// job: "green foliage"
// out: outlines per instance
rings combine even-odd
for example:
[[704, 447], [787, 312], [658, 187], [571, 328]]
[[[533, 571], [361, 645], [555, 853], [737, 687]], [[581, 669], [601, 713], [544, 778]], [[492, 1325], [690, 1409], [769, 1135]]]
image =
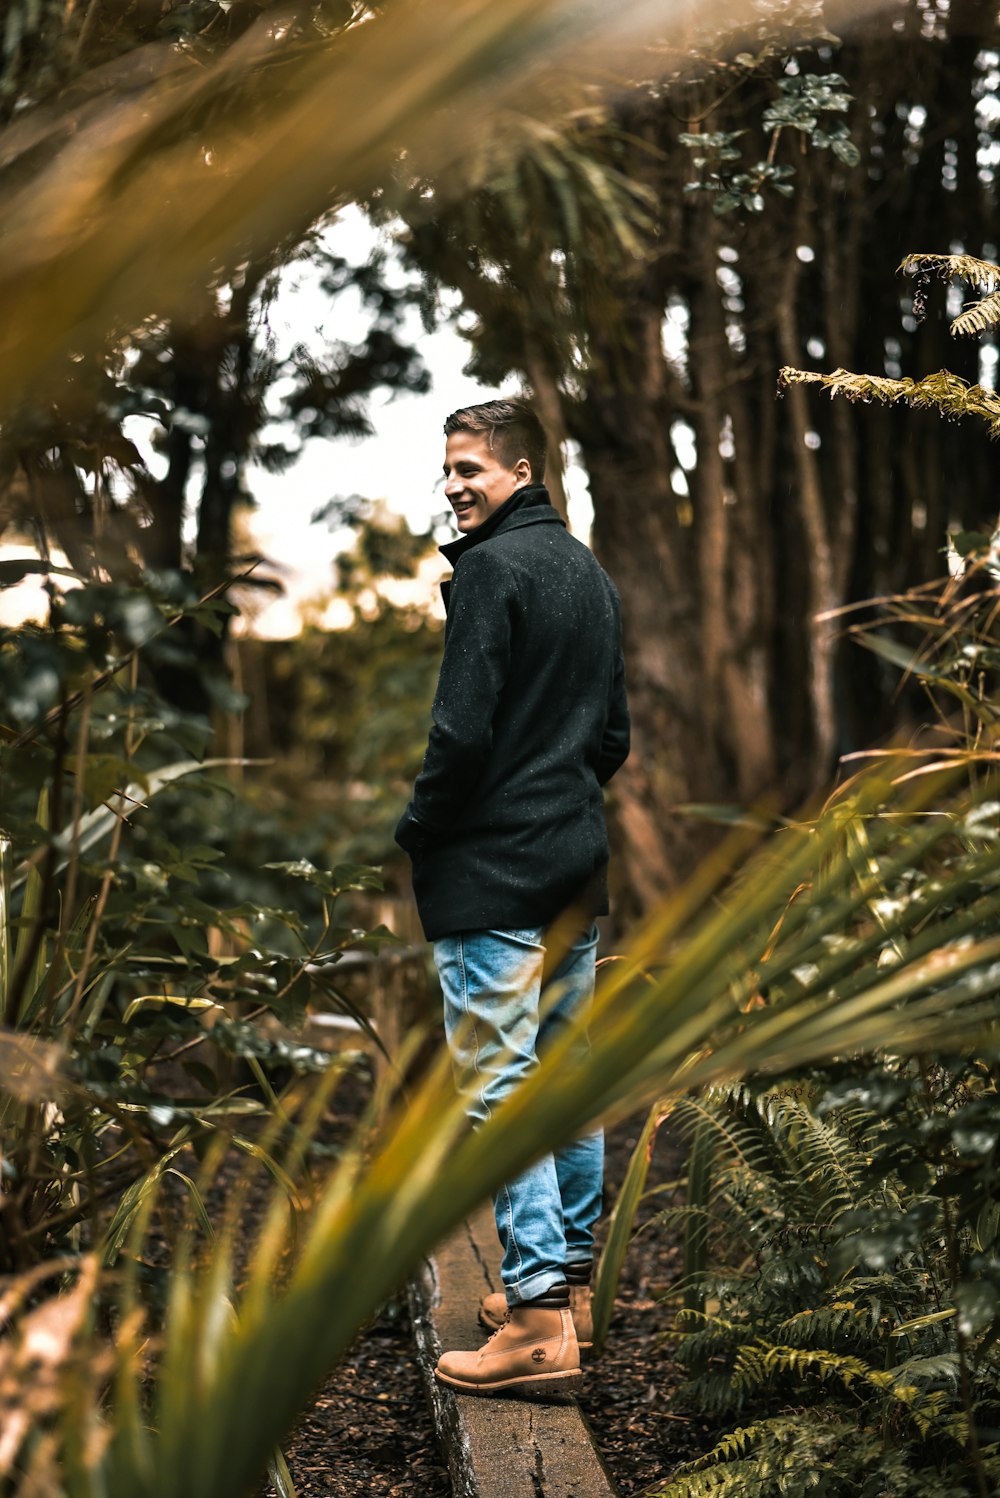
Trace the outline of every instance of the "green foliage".
[[754, 212], [762, 212], [766, 203], [762, 191], [767, 188], [784, 196], [792, 196], [794, 189], [788, 179], [794, 175], [794, 168], [768, 160], [759, 161], [754, 167], [736, 172], [732, 164], [742, 161], [742, 152], [734, 145], [744, 131], [699, 134], [683, 133], [679, 136], [680, 144], [702, 152], [693, 158], [693, 165], [704, 174], [700, 180], [686, 184], [686, 192], [705, 192], [714, 194], [713, 207], [716, 213], [722, 215], [739, 208]]
[[[764, 1398], [764, 1421], [787, 1389], [818, 1390], [833, 1419], [868, 1416], [848, 1460], [874, 1450], [870, 1433], [881, 1420], [887, 1458], [875, 1476], [891, 1472], [897, 1433], [925, 1429], [925, 1466], [949, 1476], [961, 1452], [947, 1336], [966, 1337], [966, 1363], [979, 1409], [996, 1400], [989, 1332], [970, 1303], [968, 1334], [960, 1315], [914, 1327], [882, 1287], [890, 1272], [873, 1267], [897, 1187], [878, 1151], [894, 1126], [893, 1087], [926, 1069], [902, 1058], [995, 1034], [997, 943], [961, 937], [997, 925], [996, 850], [961, 849], [935, 890], [940, 912], [887, 917], [871, 947], [859, 939], [842, 982], [843, 951], [828, 950], [825, 974], [805, 972], [805, 953], [821, 956], [830, 923], [844, 928], [846, 905], [861, 925], [879, 881], [858, 874], [844, 829], [871, 820], [869, 854], [886, 882], [893, 857], [925, 858], [950, 832], [949, 818], [905, 834], [906, 799], [897, 799], [884, 825], [876, 814], [889, 793], [886, 780], [871, 776], [811, 828], [783, 828], [775, 842], [749, 855], [744, 837], [640, 932], [623, 958], [604, 969], [591, 1016], [591, 1052], [584, 1064], [566, 1064], [579, 1038], [569, 1031], [486, 1125], [470, 1131], [444, 1056], [374, 1139], [364, 1137], [317, 1186], [310, 1211], [288, 1210], [289, 1192], [304, 1195], [303, 1159], [323, 1106], [324, 1091], [283, 1098], [281, 1129], [264, 1138], [279, 1193], [248, 1258], [238, 1298], [234, 1256], [244, 1243], [239, 1190], [223, 1228], [209, 1231], [201, 1211], [216, 1164], [211, 1148], [202, 1172], [161, 1146], [151, 1178], [129, 1196], [115, 1222], [114, 1245], [133, 1261], [157, 1193], [174, 1181], [190, 1201], [190, 1222], [176, 1245], [162, 1308], [142, 1307], [136, 1263], [122, 1269], [113, 1308], [114, 1346], [80, 1310], [73, 1283], [49, 1313], [62, 1332], [45, 1385], [47, 1445], [28, 1446], [25, 1458], [48, 1474], [44, 1491], [76, 1497], [98, 1489], [113, 1498], [236, 1498], [250, 1490], [305, 1400], [362, 1322], [445, 1232], [540, 1148], [575, 1136], [591, 1117], [630, 1113], [642, 1099], [712, 1086], [707, 1103], [689, 1111], [716, 1139], [711, 1210], [733, 1214], [727, 1243], [748, 1245], [743, 1264], [709, 1267], [706, 1330], [700, 1330], [709, 1408]], [[880, 1106], [835, 1093], [859, 1048], [891, 1045], [895, 1061], [875, 1090]], [[795, 1314], [810, 1307], [842, 1314], [835, 1300], [851, 1300], [866, 1313], [859, 1330], [849, 1316], [826, 1341], [803, 1335]], [[793, 1090], [776, 1085], [725, 1087], [734, 1077], [782, 1072], [793, 1063], [827, 1067]], [[942, 1158], [975, 1147], [961, 1170], [981, 1171], [986, 1146], [967, 1120]], [[929, 1258], [903, 1244], [903, 1287], [916, 1302]], [[912, 940], [887, 978], [873, 955], [905, 928]], [[767, 977], [768, 1005], [747, 1008], [743, 986], [748, 969]], [[880, 1366], [869, 1352], [894, 1330], [907, 1336], [905, 1351]], [[943, 1200], [924, 1185], [918, 1191], [966, 1232], [957, 1192]], [[848, 1275], [833, 1266], [827, 1249], [849, 1239], [859, 1266]], [[886, 1207], [885, 1221], [846, 1221], [851, 1203]], [[0, 1354], [16, 1360], [26, 1343], [17, 1317]], [[745, 869], [731, 898], [720, 902], [721, 884], [741, 862]], [[963, 1265], [963, 1285], [993, 1283], [971, 1260]], [[904, 1119], [920, 1138], [924, 1106], [919, 1097]], [[93, 1300], [96, 1265], [84, 1258], [79, 1270]], [[817, 888], [814, 902], [788, 901], [805, 882]], [[996, 1097], [986, 1072], [972, 1101]], [[51, 1097], [52, 1077], [36, 1078], [37, 1097]], [[777, 946], [771, 934], [782, 909], [787, 911]], [[292, 878], [327, 880], [298, 865]], [[730, 1349], [721, 1369], [715, 1337]], [[778, 1459], [761, 1444], [767, 1473]], [[850, 1150], [836, 1141], [850, 1127]]]
[[605, 1344], [614, 1304], [614, 1300], [637, 1209], [642, 1198], [658, 1130], [670, 1115], [673, 1104], [657, 1102], [650, 1111], [619, 1187], [614, 1208], [609, 1221], [594, 1283], [593, 1304], [594, 1347], [598, 1354]]
[[[669, 1483], [654, 1490], [655, 1498], [797, 1498], [806, 1493], [828, 1498], [847, 1493], [874, 1498], [890, 1493], [896, 1498], [934, 1498], [971, 1492], [967, 1463], [960, 1457], [933, 1471], [913, 1470], [907, 1451], [887, 1448], [879, 1431], [859, 1431], [852, 1421], [833, 1411], [809, 1409], [742, 1426], [729, 1433], [704, 1458], [686, 1465]], [[995, 1458], [988, 1460], [988, 1471], [994, 1479], [1000, 1469]]]
[[998, 1419], [1000, 1303], [995, 1235], [995, 1161], [1000, 1129], [1000, 1095], [986, 1066], [959, 1058], [930, 1067], [914, 1062], [838, 1068], [764, 1091], [758, 1088], [716, 1092], [681, 1107], [700, 1128], [711, 1118], [718, 1148], [710, 1217], [716, 1265], [703, 1279], [710, 1310], [703, 1316], [682, 1315], [680, 1354], [693, 1373], [683, 1400], [719, 1419], [751, 1418], [700, 1460], [682, 1469], [662, 1492], [674, 1495], [715, 1491], [795, 1492], [795, 1472], [814, 1471], [817, 1491], [882, 1491], [870, 1483], [892, 1484], [901, 1452], [906, 1452], [907, 1492], [978, 1492], [975, 1461], [995, 1474], [999, 1452], [986, 1449]]
[[422, 307], [428, 319], [440, 314], [443, 288], [456, 288], [478, 322], [464, 330], [477, 351], [470, 370], [483, 384], [498, 384], [510, 368], [519, 366], [525, 331], [532, 350], [532, 384], [572, 366], [582, 341], [607, 312], [607, 266], [633, 265], [638, 270], [648, 257], [655, 236], [653, 196], [628, 170], [628, 136], [608, 121], [606, 111], [588, 100], [586, 108], [575, 108], [556, 126], [518, 110], [509, 120], [504, 143], [473, 163], [471, 190], [457, 199], [441, 201], [444, 184], [412, 179], [402, 201], [394, 193], [372, 205], [379, 217], [402, 214], [408, 224], [402, 250], [427, 283]]
[[302, 818], [303, 836], [314, 837], [316, 820], [334, 831], [338, 858], [379, 863], [397, 853], [391, 836], [421, 762], [430, 723], [430, 710], [441, 654], [441, 624], [420, 605], [393, 603], [387, 578], [412, 577], [428, 554], [430, 537], [412, 535], [403, 522], [356, 498], [326, 507], [319, 518], [356, 526], [355, 547], [338, 559], [338, 600], [353, 609], [351, 627], [330, 630], [308, 624], [299, 636], [289, 641], [240, 641], [238, 648], [243, 678], [256, 684], [256, 700], [246, 725], [246, 751], [253, 757], [278, 756], [269, 780], [276, 793], [309, 810]]
[[[380, 887], [372, 869], [331, 865], [320, 836], [300, 842], [279, 817], [265, 823], [217, 773], [232, 761], [205, 758], [210, 725], [183, 715], [159, 697], [154, 674], [166, 664], [197, 674], [203, 665], [177, 626], [192, 620], [214, 629], [229, 606], [217, 599], [178, 604], [175, 581], [154, 577], [136, 587], [97, 581], [52, 597], [51, 625], [0, 633], [0, 699], [5, 720], [0, 755], [4, 813], [0, 847], [2, 946], [0, 1016], [14, 1054], [32, 1063], [5, 1075], [0, 1110], [4, 1149], [4, 1269], [11, 1270], [101, 1240], [110, 1204], [144, 1192], [181, 1148], [200, 1148], [221, 1131], [240, 1133], [241, 1123], [277, 1102], [270, 1078], [327, 1069], [330, 1059], [261, 1026], [264, 1016], [296, 1031], [310, 994], [309, 964], [329, 965], [368, 936], [337, 919], [341, 894]], [[39, 1106], [37, 1069], [59, 1078], [58, 1106]], [[231, 829], [252, 821], [256, 842], [241, 867]], [[327, 998], [355, 1013], [333, 984]]]
[[[69, 356], [45, 400], [27, 397], [6, 414], [0, 434], [0, 520], [65, 551], [79, 572], [87, 575], [96, 563], [114, 579], [133, 580], [136, 560], [174, 577], [182, 568], [193, 572], [202, 591], [259, 558], [231, 558], [234, 516], [254, 503], [249, 470], [254, 462], [274, 474], [291, 468], [310, 439], [369, 435], [368, 401], [375, 389], [425, 391], [430, 379], [415, 349], [402, 339], [401, 320], [418, 291], [412, 285], [388, 286], [382, 253], [357, 266], [329, 252], [316, 235], [298, 251], [249, 261], [228, 281], [218, 268], [210, 268], [185, 326], [154, 317], [91, 361]], [[283, 267], [289, 276], [303, 272], [317, 276], [337, 316], [337, 297], [355, 291], [370, 321], [357, 342], [335, 338], [280, 347], [268, 321]], [[122, 425], [137, 415], [148, 419], [156, 473], [146, 463]], [[196, 524], [193, 540], [182, 534], [183, 505], [178, 497], [193, 492]], [[250, 574], [244, 586], [277, 586]]]
[[[802, 1073], [782, 1085], [718, 1091], [677, 1105], [698, 1140], [709, 1125], [716, 1136], [710, 1200], [692, 1184], [686, 1205], [667, 1209], [662, 1221], [707, 1230], [714, 1264], [698, 1277], [704, 1313], [693, 1312], [686, 1282], [679, 1354], [692, 1373], [683, 1398], [717, 1420], [752, 1419], [752, 1439], [738, 1431], [709, 1456], [676, 1474], [668, 1494], [726, 1491], [794, 1492], [800, 1445], [790, 1466], [789, 1434], [802, 1423], [798, 1408], [808, 1406], [813, 1424], [839, 1433], [816, 1466], [818, 1491], [869, 1490], [867, 1483], [892, 1482], [899, 1451], [907, 1451], [908, 1492], [935, 1491], [963, 1464], [967, 1477], [951, 1491], [977, 1493], [998, 1462], [992, 1435], [1000, 1418], [1000, 1275], [996, 1165], [1000, 1143], [1000, 1093], [986, 1057], [942, 1054], [935, 1063], [901, 1060], [890, 1053], [881, 1060]], [[849, 992], [851, 971], [865, 945], [878, 966], [889, 970], [917, 947], [929, 908], [948, 903], [948, 875], [962, 859], [967, 820], [954, 823], [954, 842], [938, 844], [930, 864], [875, 852], [862, 823], [842, 827], [859, 882], [868, 882], [869, 943], [862, 927], [827, 932], [827, 957], [792, 964], [793, 975], [809, 989], [818, 980]], [[811, 899], [829, 899], [820, 880]], [[984, 801], [983, 828], [993, 827]]]
[[916, 380], [910, 377], [895, 379], [884, 376], [861, 374], [839, 369], [828, 374], [785, 366], [780, 371], [780, 388], [793, 384], [815, 384], [835, 395], [842, 394], [851, 402], [887, 404], [905, 403], [915, 409], [931, 409], [951, 418], [973, 416], [985, 421], [992, 437], [1000, 436], [1000, 399], [995, 392], [978, 384], [971, 384], [945, 369]]
[[[910, 377], [896, 379], [838, 369], [829, 374], [784, 366], [779, 373], [779, 392], [791, 384], [818, 384], [832, 395], [841, 394], [852, 402], [891, 404], [902, 402], [915, 409], [931, 409], [952, 420], [972, 415], [986, 422], [991, 438], [1000, 437], [1000, 400], [994, 390], [968, 382], [944, 369], [916, 380]], [[926, 285], [934, 272], [943, 280], [963, 280], [986, 294], [952, 321], [950, 332], [954, 335], [983, 333], [1000, 323], [1000, 267], [970, 255], [911, 254], [905, 257], [898, 270], [919, 278], [913, 299], [913, 314], [919, 321], [926, 313]]]
[[[701, 1458], [678, 1469], [660, 1492], [673, 1498], [722, 1493], [990, 1494], [1000, 1474], [1000, 1102], [996, 1066], [996, 964], [981, 989], [990, 1015], [979, 1040], [963, 1048], [950, 1039], [908, 1060], [891, 1038], [866, 1060], [841, 1056], [773, 1081], [714, 1089], [674, 1102], [673, 1115], [693, 1143], [685, 1198], [658, 1214], [663, 1231], [683, 1229], [693, 1246], [672, 1297], [678, 1304], [677, 1352], [689, 1375], [680, 1401], [728, 1432]], [[999, 845], [993, 743], [997, 718], [995, 640], [998, 594], [988, 537], [958, 536], [963, 565], [951, 582], [888, 601], [851, 628], [858, 638], [918, 677], [936, 708], [935, 743], [885, 755], [897, 786], [931, 785], [961, 766], [973, 790], [953, 808], [931, 793], [922, 832], [898, 840], [891, 822], [833, 798], [818, 825], [833, 817], [855, 896], [822, 868], [796, 888], [763, 953], [734, 984], [735, 999], [747, 1013], [784, 1006], [792, 993], [836, 993], [849, 1007], [871, 979], [913, 961], [936, 921], [946, 921], [958, 942], [986, 938], [993, 922], [979, 901], [996, 882], [996, 870], [983, 867], [964, 897], [953, 882], [971, 850]]]
[[775, 132], [785, 129], [794, 129], [805, 135], [812, 146], [818, 149], [831, 149], [836, 157], [851, 168], [860, 162], [860, 153], [850, 138], [847, 123], [842, 120], [821, 123], [821, 116], [832, 113], [845, 115], [854, 99], [843, 77], [835, 73], [820, 75], [807, 73], [786, 75], [778, 81], [779, 97], [765, 109], [762, 120], [765, 129]]
[[[852, 168], [860, 162], [860, 153], [851, 138], [846, 121], [823, 122], [823, 115], [846, 113], [853, 99], [843, 78], [835, 72], [823, 75], [793, 72], [777, 79], [777, 96], [764, 108], [761, 123], [771, 142], [766, 156], [753, 165], [737, 171], [737, 163], [743, 163], [743, 150], [737, 143], [748, 130], [694, 133], [684, 132], [677, 137], [682, 145], [701, 154], [693, 156], [693, 164], [700, 174], [699, 179], [686, 185], [685, 191], [712, 193], [714, 213], [723, 215], [738, 209], [760, 213], [764, 208], [767, 189], [787, 197], [793, 194], [794, 167], [776, 162], [775, 158], [781, 133], [791, 129], [804, 135], [815, 149], [830, 149], [840, 162]], [[761, 60], [747, 58], [755, 71]]]

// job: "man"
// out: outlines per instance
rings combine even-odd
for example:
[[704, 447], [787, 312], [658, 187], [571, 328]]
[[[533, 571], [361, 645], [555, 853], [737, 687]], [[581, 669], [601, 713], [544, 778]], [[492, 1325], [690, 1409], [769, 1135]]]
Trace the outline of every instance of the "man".
[[[423, 767], [395, 840], [411, 855], [417, 907], [441, 977], [446, 1031], [473, 1121], [481, 1122], [538, 1063], [538, 1052], [587, 1005], [593, 993], [597, 914], [605, 913], [608, 850], [601, 787], [627, 758], [629, 743], [618, 598], [613, 585], [587, 548], [568, 534], [544, 487], [545, 441], [541, 425], [525, 401], [498, 400], [456, 411], [446, 421], [445, 491], [463, 538], [441, 548], [455, 571], [443, 588], [447, 613], [444, 654]], [[445, 1353], [435, 1370], [439, 1380], [465, 1392], [484, 1394], [562, 1386], [580, 1377], [580, 1344], [589, 1340], [593, 1229], [602, 1204], [603, 1138], [598, 1130], [543, 1158], [495, 1195], [504, 1294], [485, 1298], [479, 1319], [495, 1333], [479, 1351]], [[558, 919], [571, 928], [546, 989], [546, 1006], [539, 1012], [548, 929]]]

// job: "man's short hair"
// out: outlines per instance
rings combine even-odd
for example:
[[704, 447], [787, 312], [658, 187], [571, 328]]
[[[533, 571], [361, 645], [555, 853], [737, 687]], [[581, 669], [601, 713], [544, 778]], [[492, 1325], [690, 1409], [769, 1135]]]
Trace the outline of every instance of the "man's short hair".
[[530, 462], [532, 481], [539, 484], [543, 481], [546, 461], [546, 439], [542, 425], [527, 401], [519, 397], [492, 401], [456, 410], [445, 421], [444, 432], [447, 437], [458, 431], [487, 435], [489, 448], [507, 468], [513, 469], [520, 458], [525, 457]]

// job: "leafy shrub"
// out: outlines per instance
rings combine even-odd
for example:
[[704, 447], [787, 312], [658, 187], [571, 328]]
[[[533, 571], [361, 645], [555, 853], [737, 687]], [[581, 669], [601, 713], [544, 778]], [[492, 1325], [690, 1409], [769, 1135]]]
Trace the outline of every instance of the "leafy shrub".
[[[52, 624], [0, 633], [0, 691], [6, 725], [0, 758], [4, 826], [0, 839], [0, 1008], [6, 1056], [0, 1118], [4, 1141], [2, 1268], [22, 1268], [89, 1243], [113, 1259], [142, 1200], [142, 1183], [153, 1183], [183, 1146], [199, 1149], [220, 1131], [259, 1154], [243, 1125], [279, 1104], [268, 1072], [324, 1070], [331, 1058], [260, 1026], [267, 1015], [295, 1029], [305, 1012], [312, 964], [326, 971], [345, 949], [370, 940], [365, 932], [339, 923], [335, 907], [344, 890], [378, 888], [375, 871], [346, 865], [328, 871], [322, 836], [305, 849], [276, 816], [264, 823], [220, 774], [230, 762], [206, 757], [211, 724], [178, 710], [157, 687], [159, 671], [191, 673], [229, 710], [235, 705], [230, 688], [192, 647], [182, 623], [218, 630], [228, 607], [220, 598], [196, 599], [184, 577], [153, 575], [129, 584], [88, 581], [64, 595], [51, 591]], [[254, 838], [241, 867], [232, 856], [237, 826], [254, 819]]]
[[[684, 1401], [739, 1426], [662, 1491], [671, 1495], [715, 1491], [795, 1492], [807, 1472], [816, 1491], [978, 1492], [977, 1473], [994, 1483], [1000, 1470], [1000, 1265], [995, 1184], [1000, 1103], [994, 1078], [984, 1064], [954, 1057], [931, 1065], [914, 1060], [838, 1069], [767, 1087], [725, 1089], [679, 1105], [682, 1113], [715, 1135], [715, 1165], [709, 1209], [714, 1267], [703, 1274], [704, 1313], [681, 1312], [680, 1356], [690, 1371]], [[722, 1471], [746, 1486], [722, 1487]], [[906, 1486], [894, 1486], [905, 1468]], [[705, 1485], [710, 1471], [720, 1486]], [[685, 1207], [667, 1215], [684, 1219]]]

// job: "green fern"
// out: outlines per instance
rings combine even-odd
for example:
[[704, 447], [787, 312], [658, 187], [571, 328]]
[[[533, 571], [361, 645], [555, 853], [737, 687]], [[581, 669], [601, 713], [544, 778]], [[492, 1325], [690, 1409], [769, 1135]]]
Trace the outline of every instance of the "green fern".
[[[690, 1374], [677, 1399], [728, 1432], [702, 1458], [679, 1467], [655, 1498], [860, 1494], [864, 1498], [933, 1498], [1000, 1491], [1000, 1261], [997, 1257], [996, 1141], [1000, 1130], [1000, 1099], [990, 1054], [975, 1058], [942, 1056], [922, 1064], [884, 1058], [859, 1067], [855, 1062], [761, 1088], [718, 1088], [677, 1106], [684, 1132], [711, 1132], [715, 1150], [710, 1193], [695, 1203], [668, 1206], [661, 1223], [698, 1222], [708, 1233], [708, 1261], [698, 1278], [706, 1314], [679, 1314], [676, 1349]], [[763, 991], [777, 1025], [787, 998], [834, 984], [840, 994], [861, 994], [862, 973], [924, 948], [940, 910], [937, 875], [954, 860], [947, 839], [998, 838], [996, 801], [986, 799], [981, 821], [966, 828], [928, 825], [919, 853], [873, 831], [875, 819], [844, 828], [856, 884], [832, 905], [821, 879], [786, 914], [765, 956], [756, 961], [746, 991]], [[969, 718], [995, 732], [998, 704], [981, 685], [998, 665], [996, 591], [936, 599], [917, 591], [897, 604], [900, 619], [938, 629], [946, 658], [932, 674], [981, 710]], [[1000, 437], [1000, 395], [943, 370], [917, 381], [836, 370], [831, 374], [784, 368], [781, 386], [812, 383], [854, 401], [932, 409], [951, 418], [974, 415]], [[901, 268], [919, 277], [963, 278], [981, 297], [952, 323], [955, 334], [1000, 326], [1000, 266], [968, 256], [912, 255]], [[970, 936], [985, 929], [981, 886], [973, 880], [953, 910]], [[966, 677], [979, 672], [976, 699]], [[913, 301], [919, 317], [922, 286]]]
[[936, 409], [941, 414], [952, 418], [975, 416], [986, 422], [992, 439], [1000, 435], [1000, 396], [978, 384], [970, 384], [945, 369], [916, 381], [909, 377], [894, 379], [883, 376], [855, 373], [839, 368], [830, 374], [784, 366], [779, 373], [779, 389], [795, 384], [816, 383], [834, 395], [841, 394], [852, 402], [888, 404], [905, 403], [915, 409]]
[[[678, 1352], [691, 1375], [681, 1391], [681, 1403], [715, 1422], [740, 1421], [698, 1466], [683, 1467], [662, 1492], [670, 1498], [707, 1493], [806, 1494], [805, 1470], [820, 1473], [816, 1492], [929, 1493], [977, 1491], [961, 1483], [949, 1489], [943, 1479], [965, 1453], [969, 1429], [961, 1393], [948, 1263], [939, 1198], [907, 1188], [896, 1173], [902, 1138], [920, 1138], [927, 1101], [914, 1065], [886, 1063], [868, 1079], [853, 1075], [841, 1090], [820, 1076], [755, 1092], [747, 1087], [718, 1088], [677, 1105], [684, 1131], [711, 1128], [717, 1149], [711, 1197], [697, 1208], [671, 1205], [657, 1221], [677, 1225], [697, 1214], [709, 1231], [710, 1261], [699, 1286], [711, 1313], [678, 1316]], [[982, 1429], [999, 1422], [1000, 1355], [987, 1343], [971, 1374], [970, 1398]], [[953, 1109], [993, 1095], [992, 1084], [978, 1074], [937, 1068], [938, 1107]], [[787, 1460], [783, 1442], [805, 1419], [839, 1431], [839, 1453], [809, 1447], [811, 1464]], [[885, 1443], [911, 1455], [898, 1474]]]
[[733, 1376], [734, 1384], [745, 1390], [762, 1387], [786, 1376], [801, 1380], [807, 1377], [818, 1379], [821, 1384], [838, 1383], [845, 1389], [857, 1391], [859, 1386], [899, 1407], [913, 1419], [922, 1440], [933, 1434], [949, 1436], [964, 1443], [967, 1433], [963, 1418], [955, 1415], [946, 1392], [938, 1390], [925, 1391], [912, 1381], [916, 1360], [923, 1364], [941, 1363], [941, 1359], [912, 1360], [895, 1369], [878, 1370], [859, 1357], [836, 1354], [823, 1350], [761, 1344], [739, 1350]]
[[965, 281], [985, 294], [979, 302], [971, 305], [953, 321], [950, 330], [954, 337], [984, 332], [1000, 323], [1000, 266], [966, 255], [946, 255], [912, 254], [905, 258], [899, 269], [905, 273], [924, 276], [934, 272], [945, 280], [957, 279]]
[[906, 256], [896, 272], [913, 275], [935, 273], [945, 280], [960, 279], [989, 294], [1000, 286], [1000, 266], [969, 255], [959, 254], [954, 255], [911, 253]]
[[[667, 1484], [654, 1490], [648, 1498], [780, 1498], [796, 1498], [809, 1493], [837, 1498], [849, 1494], [899, 1498], [953, 1498], [975, 1492], [964, 1453], [923, 1468], [914, 1464], [906, 1451], [887, 1447], [879, 1430], [859, 1428], [847, 1417], [827, 1405], [754, 1422], [728, 1433], [704, 1456], [676, 1469]], [[988, 1448], [982, 1461], [988, 1477], [997, 1476], [996, 1448]]]
[[846, 1137], [843, 1131], [817, 1118], [797, 1097], [778, 1097], [770, 1105], [772, 1129], [782, 1129], [786, 1142], [784, 1151], [788, 1166], [800, 1184], [801, 1191], [810, 1198], [821, 1200], [826, 1214], [837, 1216], [855, 1205], [860, 1190], [859, 1167], [866, 1157], [858, 1155], [856, 1143]]
[[[856, 373], [840, 368], [828, 374], [785, 366], [779, 371], [778, 392], [793, 384], [814, 383], [853, 402], [908, 405], [915, 409], [935, 409], [942, 415], [952, 418], [974, 416], [986, 421], [991, 438], [1000, 437], [1000, 396], [978, 384], [971, 385], [945, 369], [917, 380]], [[965, 308], [952, 322], [950, 331], [953, 336], [974, 335], [1000, 325], [1000, 266], [973, 256], [913, 253], [906, 256], [897, 270], [925, 279], [934, 274], [946, 281], [962, 280], [984, 294], [979, 301]], [[919, 318], [924, 295], [919, 290], [914, 299], [914, 312]]]
[[791, 1346], [828, 1345], [836, 1349], [845, 1344], [869, 1343], [878, 1333], [883, 1321], [881, 1303], [877, 1298], [868, 1304], [846, 1301], [835, 1301], [831, 1304], [799, 1311], [778, 1324], [778, 1330]]

